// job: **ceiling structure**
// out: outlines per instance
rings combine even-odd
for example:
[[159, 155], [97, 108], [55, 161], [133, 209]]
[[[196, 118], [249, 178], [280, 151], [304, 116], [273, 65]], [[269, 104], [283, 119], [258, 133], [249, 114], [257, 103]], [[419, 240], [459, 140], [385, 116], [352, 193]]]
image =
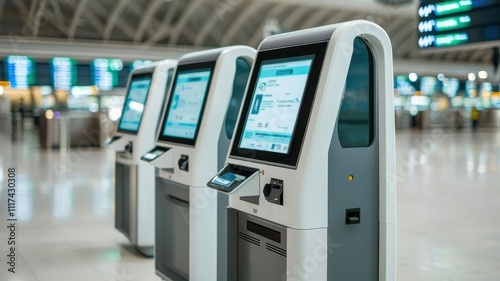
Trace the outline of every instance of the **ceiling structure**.
[[85, 42], [97, 42], [101, 44], [121, 44], [146, 50], [185, 48], [198, 49], [236, 44], [243, 44], [257, 47], [266, 32], [290, 31], [357, 19], [366, 19], [377, 23], [385, 29], [391, 38], [395, 60], [437, 63], [452, 63], [490, 65], [492, 60], [492, 48], [458, 49], [430, 54], [420, 53], [417, 46], [417, 1], [404, 4], [388, 6], [371, 0], [213, 0], [12, 0], [0, 0], [0, 39], [16, 42], [28, 42], [48, 40], [78, 44]]

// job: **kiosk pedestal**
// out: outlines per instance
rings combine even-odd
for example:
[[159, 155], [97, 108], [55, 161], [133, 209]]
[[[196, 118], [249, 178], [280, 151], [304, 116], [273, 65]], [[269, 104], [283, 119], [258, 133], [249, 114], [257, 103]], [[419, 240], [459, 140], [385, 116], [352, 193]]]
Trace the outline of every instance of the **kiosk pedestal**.
[[150, 166], [142, 164], [136, 164], [131, 161], [127, 152], [118, 152], [115, 167], [115, 228], [126, 236], [141, 254], [148, 257], [153, 257], [154, 253], [154, 216], [154, 203], [154, 188], [153, 190], [154, 183], [155, 171]]
[[154, 143], [156, 127], [167, 93], [172, 75], [177, 62], [173, 60], [166, 60], [142, 66], [132, 71], [127, 88], [127, 93], [122, 113], [115, 136], [106, 144], [108, 148], [116, 151], [115, 178], [115, 228], [124, 234], [141, 254], [149, 257], [153, 256], [154, 242], [154, 188], [155, 168], [141, 161], [140, 158]]
[[158, 131], [156, 147], [141, 158], [160, 169], [156, 181], [156, 249], [155, 253], [157, 274], [165, 279], [178, 280], [232, 280], [227, 278], [227, 252], [226, 242], [227, 232], [226, 221], [228, 201], [227, 195], [218, 193], [207, 187], [206, 183], [215, 172], [222, 168], [225, 160], [255, 53], [254, 49], [244, 46], [235, 46], [187, 54], [180, 58], [167, 105]]

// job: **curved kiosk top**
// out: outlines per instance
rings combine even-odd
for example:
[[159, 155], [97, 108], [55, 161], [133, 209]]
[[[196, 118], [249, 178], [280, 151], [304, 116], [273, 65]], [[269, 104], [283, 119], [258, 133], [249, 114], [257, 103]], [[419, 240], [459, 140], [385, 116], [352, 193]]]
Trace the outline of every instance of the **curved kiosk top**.
[[395, 280], [395, 137], [393, 105], [393, 79], [391, 43], [385, 31], [375, 24], [365, 21], [354, 21], [276, 35], [266, 38], [259, 47], [225, 166], [206, 185], [229, 195], [228, 249], [230, 264], [227, 271], [232, 280]]
[[156, 232], [155, 265], [157, 274], [165, 279], [174, 280], [216, 280], [223, 281], [227, 280], [226, 221], [228, 200], [227, 195], [218, 193], [206, 186], [206, 182], [224, 165], [250, 71], [256, 52], [253, 48], [242, 46], [232, 46], [210, 50], [190, 53], [181, 57], [174, 77], [168, 100], [158, 127], [156, 146], [141, 158], [159, 168], [155, 186]]
[[[119, 152], [124, 151], [126, 147], [132, 155], [131, 160], [135, 163], [141, 163], [140, 158], [151, 146], [154, 142], [156, 131], [156, 125], [161, 112], [162, 106], [167, 96], [168, 89], [173, 72], [177, 64], [177, 60], [164, 60], [143, 65], [132, 71], [129, 77], [126, 94], [121, 116], [119, 120], [115, 134], [107, 148], [113, 149]], [[132, 142], [134, 146], [127, 147]]]

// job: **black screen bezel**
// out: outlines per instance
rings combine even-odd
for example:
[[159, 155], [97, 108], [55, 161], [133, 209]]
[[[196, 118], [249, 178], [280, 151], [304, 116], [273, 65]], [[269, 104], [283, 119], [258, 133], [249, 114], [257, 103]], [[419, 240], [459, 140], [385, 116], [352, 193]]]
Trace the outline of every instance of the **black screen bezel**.
[[[251, 161], [260, 161], [278, 164], [287, 166], [296, 167], [313, 104], [328, 42], [310, 44], [259, 52], [254, 66], [242, 109], [230, 153], [230, 158], [244, 158]], [[255, 93], [256, 83], [264, 61], [279, 59], [284, 59], [309, 55], [314, 55], [310, 71], [305, 88], [302, 103], [300, 107], [287, 154], [252, 149], [240, 148], [242, 133], [248, 117], [251, 102]]]
[[141, 115], [137, 129], [138, 130], [132, 130], [122, 129], [121, 126], [123, 118], [123, 114], [127, 105], [127, 103], [131, 90], [132, 83], [133, 83], [135, 79], [139, 79], [147, 77], [150, 78], [150, 82], [147, 90], [146, 97], [144, 104], [144, 106], [146, 106], [149, 96], [149, 92], [151, 88], [151, 85], [153, 81], [153, 72], [143, 72], [145, 73], [140, 73], [134, 74], [131, 76], [124, 102], [122, 109], [122, 115], [120, 118], [120, 122], [118, 123], [118, 127], [117, 132], [133, 134], [137, 134], [140, 129], [142, 121], [144, 114], [144, 110]]
[[[194, 146], [195, 145], [200, 127], [203, 120], [203, 115], [205, 110], [206, 104], [210, 90], [212, 80], [214, 75], [215, 65], [215, 60], [210, 62], [196, 63], [183, 65], [179, 65], [177, 68], [172, 86], [171, 86], [167, 104], [165, 108], [163, 117], [161, 121], [161, 127], [158, 136], [158, 141], [169, 142], [174, 143]], [[179, 73], [186, 71], [191, 71], [202, 70], [204, 69], [209, 69], [210, 73], [208, 82], [201, 108], [194, 137], [192, 139], [182, 138], [170, 136], [165, 136], [163, 133], [165, 129], [167, 119], [177, 83]]]

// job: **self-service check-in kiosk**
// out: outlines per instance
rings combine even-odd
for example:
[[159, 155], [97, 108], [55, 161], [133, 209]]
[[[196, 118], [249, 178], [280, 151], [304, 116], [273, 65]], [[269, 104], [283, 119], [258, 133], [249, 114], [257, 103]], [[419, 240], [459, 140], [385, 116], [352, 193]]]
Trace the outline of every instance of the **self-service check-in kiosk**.
[[147, 256], [152, 256], [154, 247], [154, 190], [155, 168], [140, 160], [141, 156], [149, 150], [154, 144], [158, 121], [167, 95], [171, 78], [177, 64], [177, 60], [165, 60], [145, 65], [133, 70], [130, 75], [122, 113], [115, 135], [107, 146], [117, 151], [115, 169], [115, 228], [127, 236], [138, 251]]
[[156, 147], [141, 158], [159, 168], [159, 174], [156, 179], [156, 228], [155, 253], [156, 271], [159, 276], [173, 280], [227, 280], [226, 230], [226, 213], [228, 202], [227, 196], [207, 187], [206, 183], [224, 164], [250, 71], [256, 52], [253, 48], [242, 46], [234, 46], [211, 50], [189, 53], [180, 58], [168, 99], [158, 131]]
[[225, 167], [210, 180], [207, 185], [229, 195], [228, 228], [228, 268], [229, 280], [248, 281], [303, 280], [395, 280], [395, 183], [392, 176], [395, 168], [395, 134], [394, 130], [392, 54], [389, 37], [378, 25], [365, 21], [354, 21], [272, 36], [261, 42], [253, 68]]

